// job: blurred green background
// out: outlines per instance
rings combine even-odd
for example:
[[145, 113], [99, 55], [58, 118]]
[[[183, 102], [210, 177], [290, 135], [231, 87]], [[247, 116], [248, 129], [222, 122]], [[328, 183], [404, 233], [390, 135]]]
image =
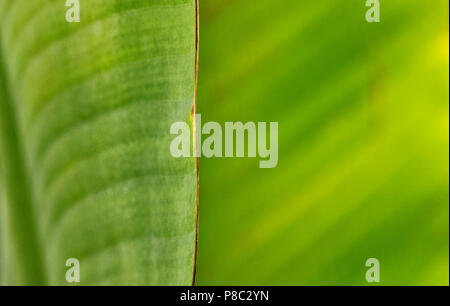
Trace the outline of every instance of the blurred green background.
[[203, 122], [250, 121], [279, 121], [279, 165], [274, 169], [258, 169], [258, 159], [200, 159], [200, 231], [197, 285], [365, 285], [366, 259], [376, 257], [381, 263], [381, 285], [449, 285], [449, 108], [448, 0], [381, 0], [381, 23], [366, 23], [365, 0], [301, 0], [200, 0], [200, 55], [198, 107]]

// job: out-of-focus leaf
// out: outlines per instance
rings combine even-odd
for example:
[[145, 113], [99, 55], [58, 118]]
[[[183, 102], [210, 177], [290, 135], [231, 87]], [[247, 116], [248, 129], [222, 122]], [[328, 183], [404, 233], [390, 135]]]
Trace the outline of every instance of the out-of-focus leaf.
[[97, 0], [81, 1], [81, 23], [69, 23], [65, 21], [66, 9], [64, 0], [0, 0], [0, 33], [3, 64], [1, 69], [0, 118], [3, 178], [6, 188], [12, 243], [17, 262], [18, 284], [65, 284], [66, 262], [67, 258], [78, 258], [81, 265], [81, 284], [130, 284], [187, 285], [192, 283], [194, 264], [196, 225], [196, 167], [194, 159], [174, 159], [169, 152], [171, 124], [176, 121], [188, 121], [194, 100], [196, 39], [196, 5], [194, 0]]
[[200, 159], [200, 231], [198, 285], [236, 285], [365, 285], [366, 259], [374, 257], [381, 261], [381, 284], [449, 284], [449, 226], [448, 41], [448, 0], [381, 1], [381, 23], [367, 24], [365, 0], [298, 0], [202, 0], [200, 4], [201, 32], [199, 91], [199, 108], [203, 121], [279, 121], [279, 163], [276, 169], [258, 169], [258, 159]]

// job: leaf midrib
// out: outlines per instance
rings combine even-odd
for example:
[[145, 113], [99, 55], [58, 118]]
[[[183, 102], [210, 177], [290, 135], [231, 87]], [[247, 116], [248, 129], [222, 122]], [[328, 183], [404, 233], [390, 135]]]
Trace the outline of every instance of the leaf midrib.
[[0, 148], [1, 152], [0, 157], [0, 161], [2, 164], [2, 180], [5, 186], [6, 194], [7, 217], [11, 236], [11, 248], [14, 255], [18, 278], [18, 282], [29, 285], [41, 285], [45, 284], [45, 277], [43, 255], [40, 243], [34, 211], [34, 207], [32, 203], [31, 188], [26, 169], [22, 143], [20, 139], [19, 125], [17, 119], [17, 115], [13, 105], [13, 95], [9, 89], [9, 81], [5, 65], [6, 59], [3, 52], [2, 38], [0, 35]]

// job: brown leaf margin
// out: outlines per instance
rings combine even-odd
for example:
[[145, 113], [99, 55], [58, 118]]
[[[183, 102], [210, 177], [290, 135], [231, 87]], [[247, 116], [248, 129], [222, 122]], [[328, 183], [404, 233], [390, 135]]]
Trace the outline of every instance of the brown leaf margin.
[[[196, 125], [195, 114], [196, 116], [197, 100], [198, 74], [199, 45], [199, 0], [195, 0], [195, 24], [196, 28], [195, 51], [195, 73], [194, 96], [193, 114], [194, 122], [194, 126]], [[197, 153], [196, 155], [196, 171], [197, 175], [196, 194], [196, 228], [195, 241], [194, 262], [193, 275], [192, 286], [195, 286], [196, 274], [197, 267], [198, 247], [199, 218], [199, 158]], [[196, 141], [195, 146], [196, 152], [198, 152], [198, 141]]]

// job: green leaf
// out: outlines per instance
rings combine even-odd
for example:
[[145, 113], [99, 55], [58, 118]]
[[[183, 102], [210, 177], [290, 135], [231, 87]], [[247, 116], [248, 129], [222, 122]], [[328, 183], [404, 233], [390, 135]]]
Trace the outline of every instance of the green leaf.
[[190, 114], [194, 103], [196, 76], [196, 0], [97, 0], [81, 1], [81, 23], [69, 23], [65, 21], [66, 9], [64, 0], [0, 0], [1, 59], [0, 86], [0, 138], [2, 181], [5, 187], [11, 250], [16, 261], [15, 270], [18, 284], [66, 284], [66, 259], [79, 258], [81, 269], [81, 284], [177, 285], [192, 285], [196, 247], [196, 220], [197, 174], [195, 159], [174, 159], [170, 153], [170, 125], [177, 121], [191, 122]]
[[364, 0], [202, 0], [201, 5], [201, 43], [198, 106], [203, 121], [232, 122], [279, 122], [278, 166], [273, 169], [259, 169], [259, 158], [241, 159], [200, 159], [201, 187], [200, 197], [201, 217], [197, 285], [365, 285], [366, 259], [374, 257], [380, 259], [381, 285], [411, 285], [428, 284], [449, 285], [449, 173], [448, 0], [380, 0], [381, 22], [369, 24], [365, 19], [367, 8]]

